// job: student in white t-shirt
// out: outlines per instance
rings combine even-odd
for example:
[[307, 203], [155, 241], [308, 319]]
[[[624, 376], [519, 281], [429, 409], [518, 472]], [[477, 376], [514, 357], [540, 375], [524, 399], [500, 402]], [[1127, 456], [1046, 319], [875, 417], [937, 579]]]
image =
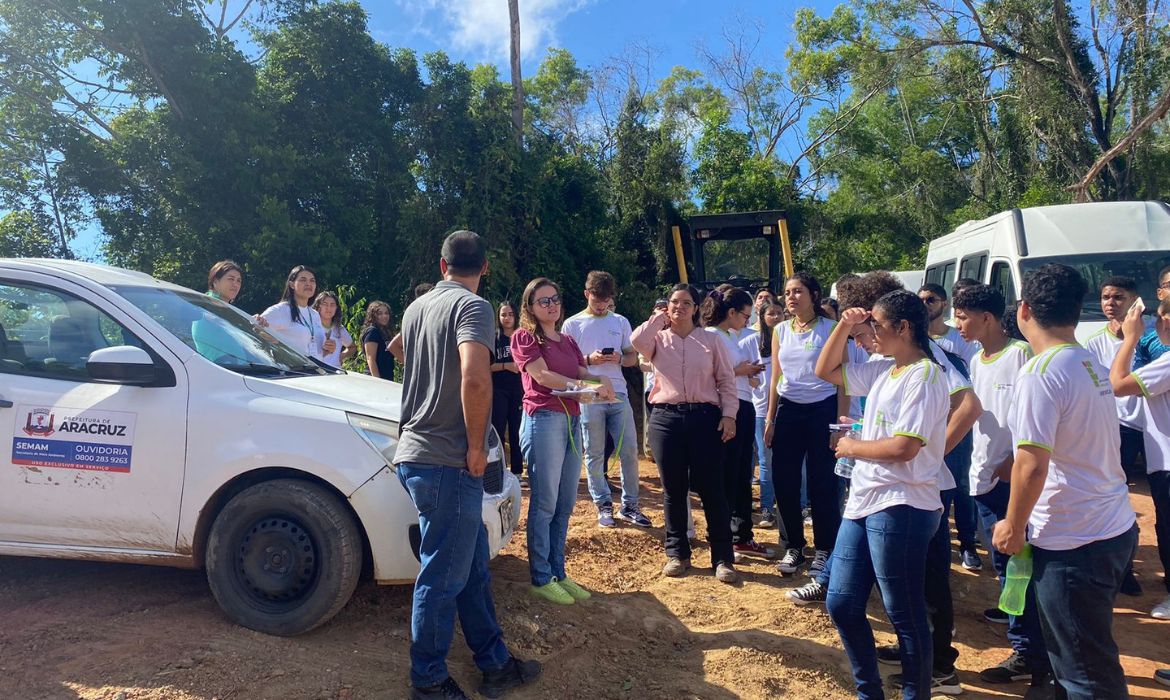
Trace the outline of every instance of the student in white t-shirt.
[[[1111, 381], [1115, 394], [1120, 397], [1144, 397], [1143, 418], [1147, 476], [1155, 511], [1155, 528], [1159, 557], [1162, 565], [1166, 590], [1170, 593], [1170, 354], [1164, 354], [1143, 367], [1131, 371], [1137, 346], [1141, 341], [1147, 325], [1137, 311], [1131, 308], [1122, 326], [1123, 338], [1110, 372]], [[1163, 301], [1160, 305], [1154, 331], [1162, 343], [1170, 345], [1170, 301]], [[1151, 615], [1158, 619], [1170, 619], [1170, 594], [1164, 600], [1153, 608]]]
[[306, 266], [300, 265], [293, 268], [289, 273], [281, 301], [265, 310], [260, 316], [268, 323], [266, 330], [294, 350], [308, 357], [323, 359], [323, 354], [331, 354], [338, 345], [336, 340], [323, 340], [324, 332], [318, 313], [308, 305], [317, 292], [316, 274]]
[[1126, 681], [1112, 633], [1113, 604], [1137, 541], [1136, 523], [1119, 457], [1118, 418], [1107, 371], [1076, 341], [1075, 332], [1088, 285], [1075, 268], [1047, 263], [1025, 275], [1017, 317], [1020, 329], [1037, 355], [1020, 371], [1009, 423], [1017, 449], [1011, 475], [1011, 491], [1006, 517], [995, 524], [992, 544], [1004, 554], [1018, 555], [1030, 534], [1034, 585], [1046, 643], [1055, 678], [1070, 699], [1097, 700], [1128, 697]]
[[728, 503], [734, 556], [737, 563], [747, 556], [774, 558], [776, 551], [755, 541], [752, 516], [752, 452], [754, 443], [755, 413], [752, 397], [753, 389], [760, 384], [763, 367], [754, 351], [741, 345], [740, 340], [745, 331], [752, 307], [752, 297], [744, 290], [725, 284], [710, 292], [701, 304], [700, 317], [704, 330], [719, 339], [731, 360], [736, 384], [737, 407], [735, 437], [724, 444], [724, 457], [720, 471], [724, 478], [724, 493]]
[[[816, 374], [853, 395], [867, 395], [861, 438], [840, 438], [836, 456], [855, 459], [849, 495], [834, 552], [826, 606], [851, 660], [859, 697], [882, 697], [882, 680], [878, 670], [878, 656], [866, 610], [872, 587], [877, 583], [888, 616], [900, 640], [903, 697], [929, 697], [932, 686], [933, 649], [925, 595], [927, 549], [939, 527], [943, 507], [939, 489], [946, 438], [949, 392], [943, 369], [932, 358], [927, 331], [926, 309], [917, 297], [907, 290], [895, 290], [881, 297], [870, 312], [860, 308], [846, 308], [816, 364]], [[876, 335], [876, 350], [893, 362], [841, 363], [850, 331], [862, 323], [869, 323]]]
[[773, 451], [772, 475], [781, 518], [788, 538], [787, 549], [778, 565], [779, 572], [788, 575], [796, 573], [807, 561], [803, 551], [806, 544], [800, 500], [802, 470], [807, 479], [807, 488], [812, 514], [814, 556], [808, 572], [814, 577], [824, 566], [834, 546], [840, 524], [839, 495], [841, 486], [835, 473], [829, 426], [849, 409], [844, 393], [815, 374], [814, 368], [836, 323], [825, 317], [821, 304], [822, 288], [814, 276], [799, 271], [786, 281], [784, 292], [785, 305], [794, 318], [776, 327], [772, 341], [773, 376], [769, 392], [768, 414], [765, 424], [765, 442]]
[[[322, 361], [333, 367], [341, 368], [343, 361], [352, 357], [356, 354], [356, 346], [351, 335], [342, 323], [339, 298], [333, 291], [322, 291], [314, 301], [312, 307], [318, 314], [323, 331], [319, 339], [322, 347]], [[324, 352], [324, 344], [329, 340], [337, 340], [332, 352], [328, 353]]]
[[592, 271], [587, 274], [584, 293], [587, 303], [586, 309], [564, 322], [560, 331], [574, 339], [593, 375], [608, 377], [614, 388], [617, 402], [607, 403], [583, 404], [581, 408], [584, 450], [588, 489], [598, 512], [598, 527], [611, 528], [616, 524], [610, 487], [605, 477], [605, 449], [607, 433], [613, 442], [619, 458], [622, 496], [617, 518], [640, 527], [649, 528], [653, 523], [640, 511], [637, 453], [637, 433], [622, 367], [632, 367], [638, 364], [637, 354], [630, 344], [631, 328], [627, 318], [608, 310], [616, 295], [616, 281], [609, 272]]
[[[973, 453], [969, 476], [970, 492], [977, 503], [981, 522], [986, 523], [985, 541], [990, 542], [993, 523], [1006, 516], [1010, 493], [1010, 473], [1013, 461], [1014, 445], [1008, 419], [1013, 402], [1016, 379], [1021, 369], [1032, 357], [1031, 349], [1025, 342], [1009, 338], [1002, 324], [1006, 303], [1001, 291], [989, 285], [978, 284], [964, 288], [954, 296], [956, 326], [964, 340], [977, 342], [981, 349], [971, 361], [971, 382], [983, 409], [973, 429]], [[1033, 587], [1029, 586], [1023, 615], [1009, 617], [1007, 634], [1013, 653], [1006, 661], [981, 671], [980, 678], [989, 683], [1010, 683], [1023, 680], [1035, 680], [1037, 685], [1047, 682], [1050, 670], [1040, 625]], [[992, 563], [1002, 584], [1006, 575], [1008, 557], [992, 548]]]

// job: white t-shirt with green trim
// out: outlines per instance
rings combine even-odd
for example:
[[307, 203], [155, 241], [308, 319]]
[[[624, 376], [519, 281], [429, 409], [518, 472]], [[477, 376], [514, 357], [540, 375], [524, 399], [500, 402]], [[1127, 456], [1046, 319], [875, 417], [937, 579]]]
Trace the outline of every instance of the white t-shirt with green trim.
[[[1084, 346], [1108, 372], [1119, 351], [1122, 341], [1105, 326], [1089, 337]], [[1118, 416], [1122, 425], [1138, 430], [1144, 430], [1144, 422], [1141, 397], [1133, 396], [1115, 397]]]
[[918, 509], [932, 511], [941, 509], [939, 470], [945, 471], [943, 464], [949, 396], [943, 370], [936, 363], [923, 359], [917, 363], [898, 369], [886, 362], [847, 363], [843, 368], [845, 391], [851, 396], [867, 396], [861, 439], [876, 440], [897, 436], [908, 436], [921, 440], [924, 445], [912, 460], [905, 462], [879, 462], [857, 459], [853, 471], [844, 517], [858, 519], [897, 505], [908, 505]]
[[[729, 330], [725, 331], [717, 327], [705, 327], [706, 331], [714, 334], [720, 339], [728, 353], [733, 369], [744, 361], [755, 361], [758, 357], [758, 353], [753, 354], [749, 346], [745, 346], [741, 343], [743, 334], [752, 332], [747, 329], [741, 331]], [[752, 388], [746, 376], [735, 376], [736, 384], [737, 398], [742, 401], [752, 401]]]
[[1160, 471], [1170, 471], [1170, 352], [1134, 371], [1133, 375], [1142, 389], [1145, 402], [1144, 418], [1146, 428], [1144, 434], [1145, 458], [1148, 474]]
[[815, 365], [835, 325], [830, 319], [819, 317], [810, 329], [804, 332], [796, 332], [794, 319], [776, 326], [774, 333], [779, 339], [779, 359], [782, 376], [777, 392], [781, 397], [800, 404], [810, 404], [822, 401], [836, 394], [836, 386], [815, 376]]
[[1132, 527], [1136, 519], [1129, 500], [1125, 476], [1120, 465], [1118, 420], [1108, 373], [1086, 349], [1073, 343], [1050, 348], [1026, 363], [1019, 373], [1010, 424], [1017, 447], [1033, 445], [1052, 454], [1043, 490], [1030, 516], [1031, 542], [1042, 549], [1062, 551], [1118, 536]]
[[[583, 355], [587, 356], [594, 352], [612, 347], [617, 355], [632, 350], [630, 322], [624, 317], [611, 311], [604, 316], [593, 316], [587, 308], [564, 322], [561, 332], [573, 338]], [[588, 370], [591, 375], [609, 377], [616, 393], [627, 394], [627, 384], [622, 372], [620, 362], [589, 365]]]
[[984, 410], [972, 428], [973, 442], [972, 460], [969, 475], [970, 494], [974, 496], [990, 492], [1000, 481], [993, 473], [997, 467], [1012, 456], [1015, 447], [1008, 421], [1014, 397], [1016, 378], [1021, 369], [1033, 355], [1029, 345], [1019, 340], [1009, 340], [1006, 346], [990, 358], [983, 352], [977, 353], [970, 365], [972, 386]]

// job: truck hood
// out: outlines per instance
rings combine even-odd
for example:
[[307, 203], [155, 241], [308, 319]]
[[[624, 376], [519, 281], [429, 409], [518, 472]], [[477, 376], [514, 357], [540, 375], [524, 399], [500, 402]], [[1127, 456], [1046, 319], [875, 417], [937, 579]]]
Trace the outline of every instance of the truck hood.
[[361, 414], [398, 422], [401, 415], [401, 384], [360, 374], [346, 373], [342, 374], [269, 379], [254, 377], [245, 377], [245, 385], [252, 391], [260, 395]]

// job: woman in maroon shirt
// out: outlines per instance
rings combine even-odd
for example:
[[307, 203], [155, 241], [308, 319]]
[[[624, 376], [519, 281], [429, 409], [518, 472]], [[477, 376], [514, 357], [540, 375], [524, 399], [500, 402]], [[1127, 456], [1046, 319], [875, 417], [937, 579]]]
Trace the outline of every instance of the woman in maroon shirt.
[[680, 284], [672, 289], [665, 312], [659, 312], [632, 333], [632, 346], [654, 366], [654, 386], [648, 398], [654, 406], [649, 425], [649, 438], [662, 481], [666, 516], [666, 552], [668, 559], [662, 573], [667, 576], [682, 576], [690, 565], [690, 545], [686, 535], [689, 491], [693, 489], [701, 498], [707, 523], [713, 570], [720, 581], [733, 584], [739, 578], [734, 566], [729, 507], [725, 497], [722, 472], [724, 444], [735, 437], [739, 405], [731, 359], [719, 338], [698, 328], [700, 293], [690, 285]]
[[572, 399], [553, 395], [553, 390], [571, 390], [581, 388], [584, 381], [595, 382], [599, 399], [614, 400], [614, 390], [608, 378], [592, 376], [587, 372], [584, 357], [573, 339], [558, 332], [562, 314], [562, 301], [558, 287], [546, 278], [537, 278], [527, 285], [521, 303], [521, 328], [511, 335], [511, 355], [520, 369], [524, 392], [520, 442], [529, 471], [530, 497], [527, 524], [527, 541], [533, 593], [550, 602], [568, 604], [591, 597], [587, 591], [567, 577], [565, 569], [565, 548], [569, 519], [575, 503], [581, 471], [580, 403]]

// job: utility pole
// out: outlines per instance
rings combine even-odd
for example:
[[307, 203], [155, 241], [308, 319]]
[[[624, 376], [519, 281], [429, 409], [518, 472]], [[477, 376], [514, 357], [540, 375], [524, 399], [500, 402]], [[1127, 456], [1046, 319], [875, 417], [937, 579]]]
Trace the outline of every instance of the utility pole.
[[523, 142], [523, 88], [521, 75], [520, 22], [518, 0], [508, 0], [511, 32], [511, 76], [513, 97], [512, 114], [512, 119], [514, 134], [518, 148], [522, 148]]

